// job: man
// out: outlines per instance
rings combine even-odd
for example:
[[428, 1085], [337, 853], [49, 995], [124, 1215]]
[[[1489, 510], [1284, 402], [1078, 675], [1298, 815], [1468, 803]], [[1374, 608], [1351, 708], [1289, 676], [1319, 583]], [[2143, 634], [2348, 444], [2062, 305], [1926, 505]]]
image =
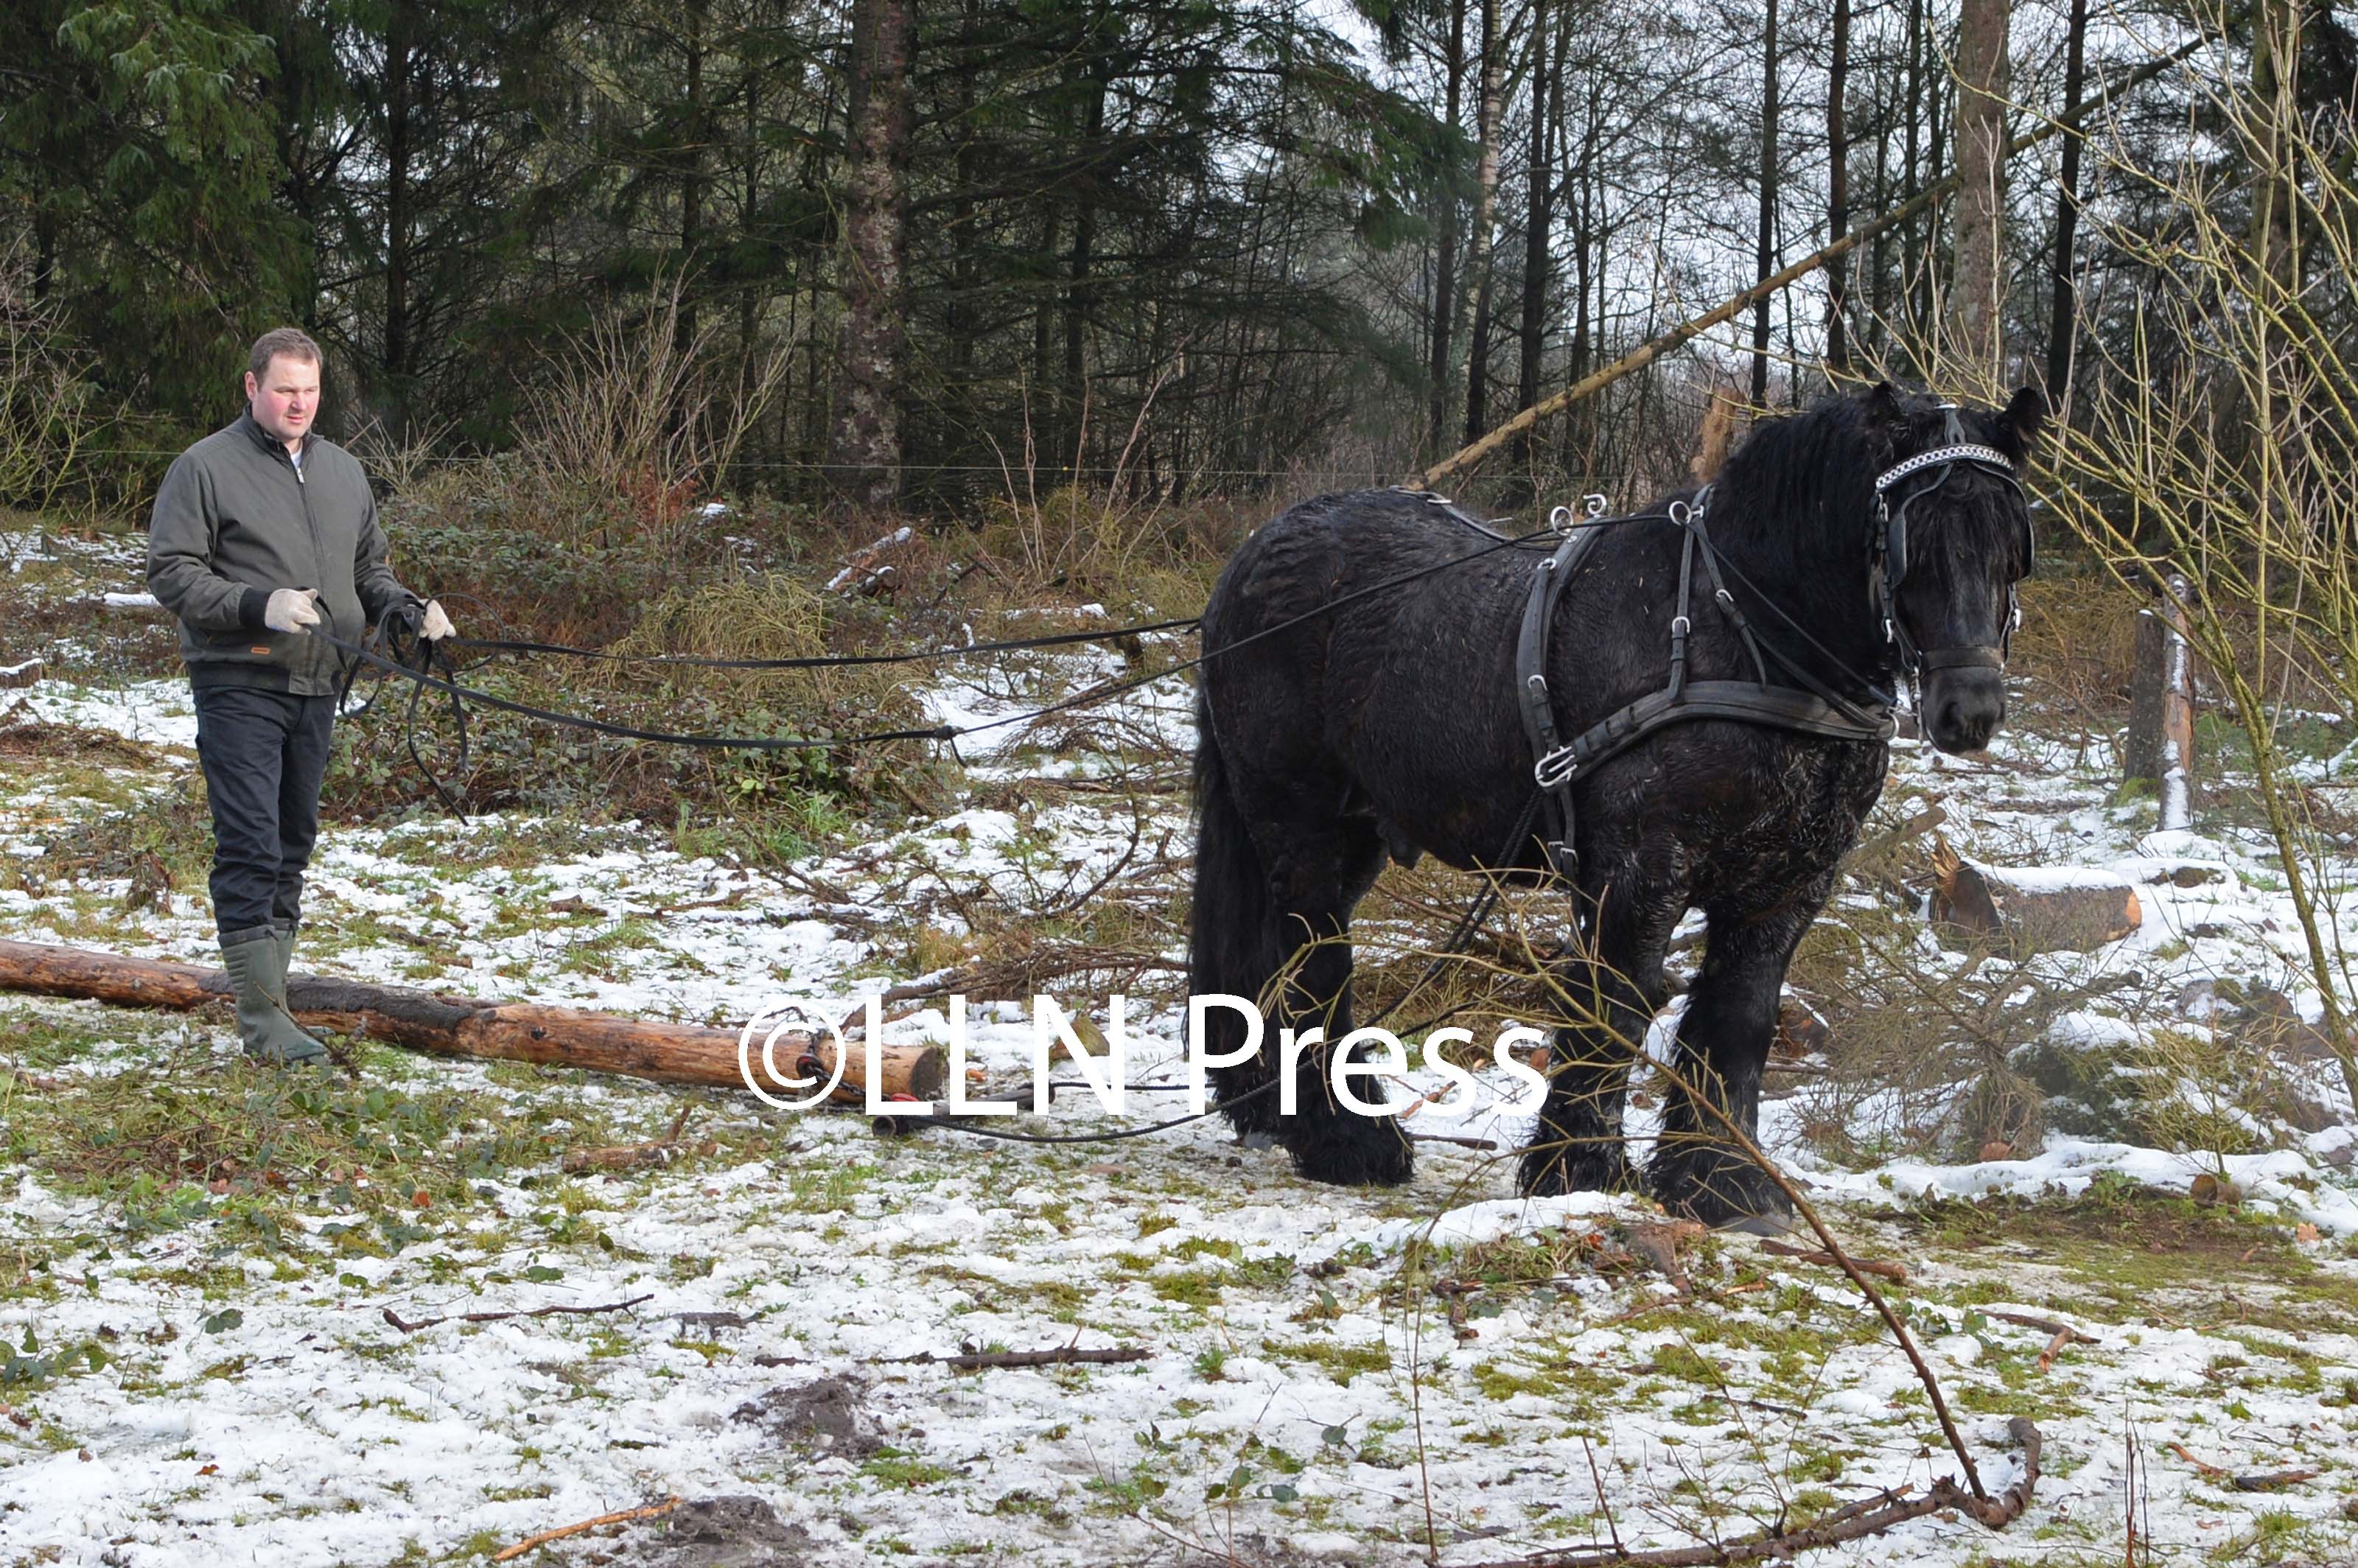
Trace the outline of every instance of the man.
[[367, 476], [351, 454], [311, 433], [320, 402], [320, 350], [301, 330], [281, 327], [254, 343], [243, 384], [249, 410], [232, 425], [198, 442], [175, 460], [159, 489], [150, 524], [147, 583], [158, 600], [178, 618], [198, 717], [198, 745], [217, 840], [210, 884], [223, 964], [233, 989], [240, 1035], [247, 1054], [277, 1065], [321, 1059], [327, 1052], [290, 1018], [286, 995], [303, 880], [317, 834], [319, 794], [329, 754], [340, 656], [312, 628], [357, 643], [372, 621], [415, 618], [420, 636], [436, 640], [453, 630], [438, 601], [421, 604], [393, 575]]

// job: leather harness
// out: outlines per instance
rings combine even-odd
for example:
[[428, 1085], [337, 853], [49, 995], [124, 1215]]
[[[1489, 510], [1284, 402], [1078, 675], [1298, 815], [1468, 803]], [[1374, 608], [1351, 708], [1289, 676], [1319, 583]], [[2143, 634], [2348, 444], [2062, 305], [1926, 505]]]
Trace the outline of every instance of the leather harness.
[[[1725, 584], [1706, 529], [1713, 486], [1705, 485], [1690, 503], [1674, 502], [1660, 516], [1683, 533], [1675, 611], [1670, 625], [1668, 687], [1617, 709], [1563, 742], [1544, 670], [1557, 603], [1601, 536], [1604, 525], [1642, 518], [1574, 520], [1562, 545], [1536, 568], [1516, 643], [1516, 695], [1534, 759], [1533, 778], [1550, 821], [1541, 841], [1552, 872], [1569, 880], [1578, 877], [1574, 784], [1592, 769], [1672, 724], [1703, 719], [1731, 720], [1837, 740], [1884, 742], [1897, 732], [1890, 698], [1862, 705], [1845, 697], [1757, 636]], [[1913, 686], [1918, 670], [1974, 665], [2003, 668], [2006, 644], [1919, 651], [1898, 624], [1895, 596], [1907, 570], [1906, 515], [1910, 503], [1942, 484], [1955, 464], [1992, 469], [2017, 483], [2012, 461], [1994, 448], [1965, 441], [1952, 405], [1949, 406], [1949, 442], [1887, 469], [1876, 481], [1876, 521], [1868, 544], [1872, 592], [1887, 634]], [[1687, 679], [1694, 561], [1701, 554], [1715, 604], [1736, 632], [1758, 681]], [[1903, 493], [1896, 509], [1886, 503], [1889, 492], [1925, 471], [1940, 475], [1931, 484]], [[1772, 658], [1799, 687], [1772, 684], [1768, 666]], [[2020, 611], [2010, 584], [2006, 637]], [[1454, 517], [1475, 521], [1436, 499]]]

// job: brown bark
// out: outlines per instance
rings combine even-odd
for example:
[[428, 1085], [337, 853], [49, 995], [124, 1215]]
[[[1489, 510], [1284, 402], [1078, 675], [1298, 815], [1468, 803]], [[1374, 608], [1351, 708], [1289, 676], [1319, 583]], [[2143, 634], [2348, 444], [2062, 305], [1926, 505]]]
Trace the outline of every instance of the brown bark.
[[2142, 908], [2136, 891], [2125, 878], [2092, 874], [2084, 881], [2053, 887], [2024, 873], [1960, 863], [1945, 871], [1932, 896], [1933, 922], [1980, 937], [1996, 938], [2017, 957], [2051, 950], [2088, 951], [2135, 933], [2142, 922]]
[[1493, 274], [1493, 234], [1500, 159], [1498, 146], [1502, 114], [1502, 48], [1499, 37], [1499, 0], [1482, 0], [1477, 129], [1480, 139], [1476, 173], [1476, 203], [1467, 256], [1470, 320], [1466, 439], [1477, 438], [1485, 427]]
[[900, 496], [903, 447], [898, 398], [905, 341], [906, 176], [912, 113], [911, 70], [915, 43], [915, 0], [854, 0], [848, 129], [850, 155], [845, 200], [842, 293], [845, 309], [843, 363], [830, 460], [836, 484], [848, 500], [871, 507], [891, 507]]
[[1986, 390], [1996, 388], [2004, 373], [2003, 309], [2004, 264], [2005, 100], [2011, 85], [2008, 44], [2009, 0], [1962, 0], [1956, 68], [1960, 82], [1953, 128], [1960, 186], [1953, 221], [1953, 258], [1946, 336], [1950, 361]]
[[[429, 1054], [529, 1062], [683, 1084], [737, 1089], [746, 1087], [738, 1062], [738, 1035], [733, 1032], [529, 1003], [491, 1001], [415, 989], [291, 974], [287, 998], [292, 1017], [305, 1026], [356, 1034]], [[61, 946], [0, 940], [0, 989], [173, 1011], [192, 1011], [232, 996], [222, 971], [178, 962], [132, 958]], [[945, 1085], [944, 1054], [935, 1047], [887, 1047], [880, 1053], [883, 1076], [879, 1094], [936, 1098]], [[865, 1052], [854, 1049], [835, 1098], [851, 1105], [864, 1100]], [[805, 1036], [781, 1036], [773, 1056], [783, 1072], [795, 1072], [788, 1046]], [[823, 1074], [833, 1068], [832, 1041], [809, 1040]], [[779, 1098], [800, 1094], [764, 1083]]]

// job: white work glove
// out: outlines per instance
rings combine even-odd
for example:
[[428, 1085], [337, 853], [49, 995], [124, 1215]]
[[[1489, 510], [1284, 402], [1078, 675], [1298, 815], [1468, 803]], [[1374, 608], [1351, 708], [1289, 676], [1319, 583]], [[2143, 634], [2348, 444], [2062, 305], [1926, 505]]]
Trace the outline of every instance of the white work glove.
[[418, 635], [425, 640], [431, 642], [453, 634], [454, 627], [438, 600], [429, 601], [426, 604]]
[[315, 602], [319, 590], [282, 589], [271, 592], [266, 604], [265, 617], [266, 626], [271, 630], [290, 633], [308, 629], [319, 623], [320, 617]]

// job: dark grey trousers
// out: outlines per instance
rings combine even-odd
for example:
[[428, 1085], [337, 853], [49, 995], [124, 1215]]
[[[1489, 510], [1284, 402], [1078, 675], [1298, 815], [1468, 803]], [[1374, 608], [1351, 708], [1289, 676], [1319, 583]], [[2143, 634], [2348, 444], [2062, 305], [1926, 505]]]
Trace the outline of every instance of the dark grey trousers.
[[196, 687], [199, 752], [208, 789], [216, 845], [210, 883], [218, 932], [225, 944], [252, 938], [273, 928], [291, 929], [298, 918], [304, 874], [317, 838], [319, 795], [330, 752], [335, 700], [331, 696], [306, 697], [234, 685]]

